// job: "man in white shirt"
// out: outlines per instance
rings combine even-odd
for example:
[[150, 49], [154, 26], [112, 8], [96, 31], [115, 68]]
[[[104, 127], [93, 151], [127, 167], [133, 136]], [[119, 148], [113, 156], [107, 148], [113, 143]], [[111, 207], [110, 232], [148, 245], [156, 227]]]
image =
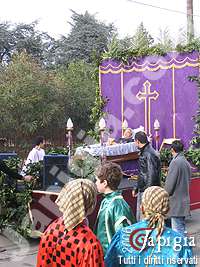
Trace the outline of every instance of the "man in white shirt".
[[34, 148], [30, 151], [26, 160], [23, 168], [22, 169], [22, 174], [24, 174], [25, 173], [27, 169], [27, 165], [30, 163], [35, 163], [43, 160], [45, 153], [44, 148], [43, 150], [45, 143], [44, 137], [40, 136], [38, 136], [35, 141], [35, 145]]

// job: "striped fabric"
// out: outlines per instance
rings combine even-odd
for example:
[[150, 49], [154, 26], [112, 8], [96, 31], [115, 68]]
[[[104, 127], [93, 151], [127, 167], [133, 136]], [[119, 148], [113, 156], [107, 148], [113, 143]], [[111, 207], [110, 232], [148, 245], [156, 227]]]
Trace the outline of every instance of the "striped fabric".
[[162, 188], [158, 186], [151, 186], [144, 191], [142, 199], [142, 204], [144, 212], [144, 216], [149, 222], [149, 227], [156, 228], [158, 232], [157, 237], [161, 237], [164, 227], [164, 221], [167, 214], [169, 210], [169, 196], [167, 192]]
[[87, 179], [78, 179], [71, 181], [64, 186], [59, 195], [56, 201], [57, 204], [60, 210], [63, 214], [64, 223], [68, 231], [72, 230], [72, 229], [80, 223], [94, 210], [96, 203], [96, 197], [97, 193], [95, 184], [91, 181]]

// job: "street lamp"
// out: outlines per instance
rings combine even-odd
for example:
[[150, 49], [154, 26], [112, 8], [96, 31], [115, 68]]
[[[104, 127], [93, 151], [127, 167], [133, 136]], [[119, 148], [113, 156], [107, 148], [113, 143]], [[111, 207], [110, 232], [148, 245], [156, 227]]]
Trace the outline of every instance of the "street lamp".
[[122, 132], [124, 136], [124, 132], [128, 127], [128, 123], [126, 119], [125, 119], [122, 124]]
[[103, 162], [105, 160], [104, 149], [104, 133], [106, 129], [106, 123], [104, 118], [101, 118], [99, 122], [100, 138], [101, 150], [102, 148], [101, 161]]
[[104, 134], [106, 127], [106, 123], [104, 118], [101, 118], [99, 122], [100, 137], [100, 143], [103, 147], [103, 140]]
[[68, 141], [68, 150], [69, 148], [68, 152], [69, 158], [71, 157], [72, 143], [72, 135], [73, 127], [73, 123], [70, 117], [67, 122], [67, 128], [66, 126]]
[[155, 137], [156, 149], [158, 152], [159, 148], [159, 136], [160, 124], [157, 118], [154, 122]]

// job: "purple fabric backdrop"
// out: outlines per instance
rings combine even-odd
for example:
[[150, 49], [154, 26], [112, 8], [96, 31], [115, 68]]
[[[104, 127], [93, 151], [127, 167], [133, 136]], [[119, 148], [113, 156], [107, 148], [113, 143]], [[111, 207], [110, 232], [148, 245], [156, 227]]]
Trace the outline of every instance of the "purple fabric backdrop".
[[100, 67], [100, 86], [103, 97], [107, 97], [109, 100], [105, 108], [107, 115], [106, 119], [108, 127], [113, 130], [112, 137], [118, 139], [122, 134], [122, 123], [125, 118], [128, 122], [130, 128], [137, 128], [142, 124], [145, 128], [146, 133], [156, 136], [153, 125], [156, 118], [160, 123], [160, 144], [164, 138], [181, 138], [187, 147], [193, 135], [193, 129], [194, 123], [191, 117], [196, 114], [197, 108], [197, 88], [195, 83], [188, 81], [188, 76], [199, 74], [199, 54], [195, 52], [188, 54], [178, 54], [174, 52], [168, 54], [164, 57], [152, 56], [146, 57], [130, 64], [126, 65], [116, 61], [110, 60], [103, 61]]

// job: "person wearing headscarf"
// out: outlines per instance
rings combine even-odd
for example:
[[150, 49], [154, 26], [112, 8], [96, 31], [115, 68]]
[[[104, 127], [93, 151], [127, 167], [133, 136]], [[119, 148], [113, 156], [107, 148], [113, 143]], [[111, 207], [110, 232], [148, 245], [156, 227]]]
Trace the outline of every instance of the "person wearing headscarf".
[[164, 189], [158, 186], [151, 186], [145, 190], [142, 199], [141, 207], [144, 219], [144, 220], [130, 226], [123, 228], [116, 233], [112, 240], [105, 257], [105, 263], [106, 267], [117, 267], [143, 266], [148, 267], [156, 265], [157, 266], [171, 266], [175, 267], [180, 266], [195, 266], [195, 260], [192, 255], [192, 251], [190, 246], [194, 245], [194, 240], [186, 240], [183, 235], [165, 226], [164, 223], [166, 217], [169, 210], [169, 195]]
[[37, 267], [73, 267], [77, 266], [84, 267], [104, 267], [103, 256], [103, 251], [99, 241], [94, 234], [86, 224], [85, 221], [86, 217], [93, 212], [96, 204], [96, 196], [97, 194], [95, 184], [91, 181], [87, 179], [77, 179], [67, 183], [61, 191], [56, 201], [59, 208], [63, 215], [51, 224], [46, 230], [42, 236], [40, 242], [37, 260]]

